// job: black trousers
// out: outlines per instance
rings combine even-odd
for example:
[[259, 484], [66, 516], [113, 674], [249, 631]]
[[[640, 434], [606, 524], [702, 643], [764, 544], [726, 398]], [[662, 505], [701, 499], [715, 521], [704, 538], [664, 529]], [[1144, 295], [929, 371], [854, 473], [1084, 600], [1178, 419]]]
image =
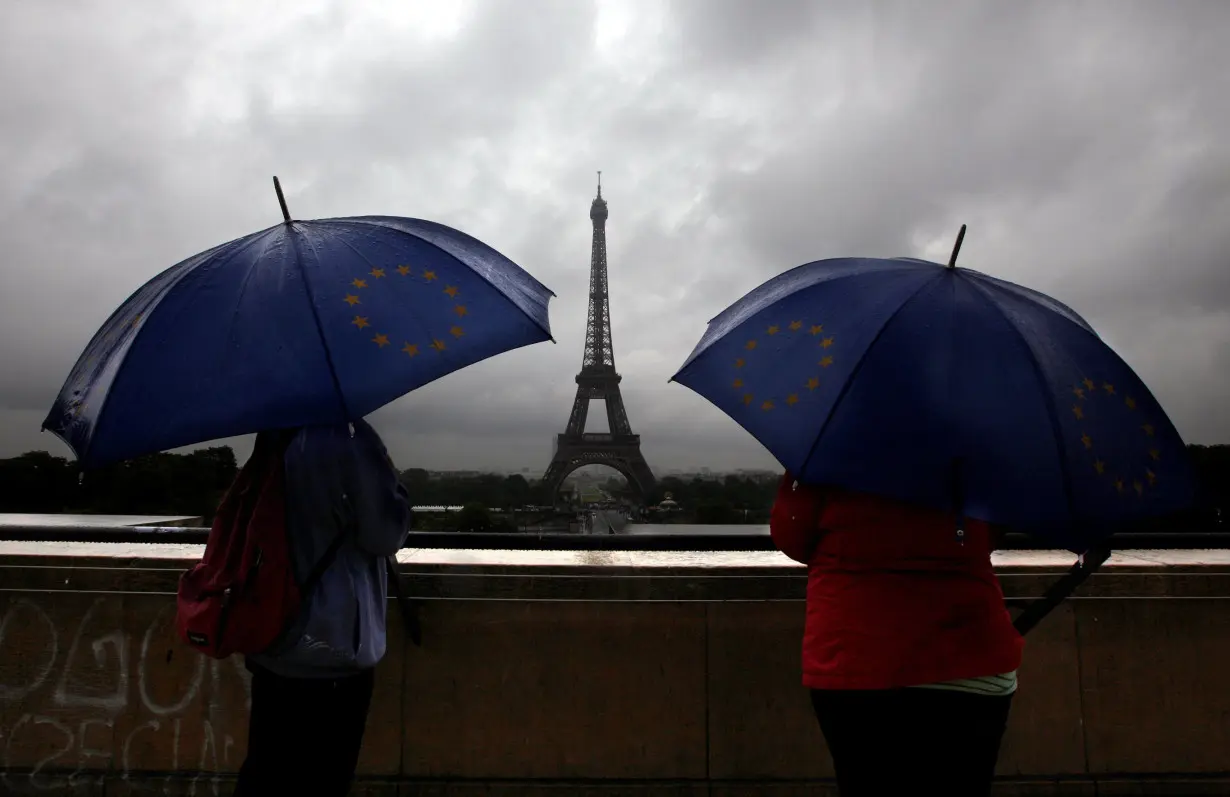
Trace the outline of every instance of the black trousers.
[[947, 797], [988, 797], [1013, 696], [985, 696], [946, 690], [911, 688], [887, 690], [847, 691], [812, 690], [813, 707], [835, 765], [839, 791], [842, 797], [894, 797], [898, 795], [943, 795]]
[[247, 668], [252, 672], [250, 721], [247, 756], [240, 770], [235, 793], [236, 797], [251, 797], [267, 795], [312, 795], [316, 797], [345, 797], [352, 782], [361, 746], [374, 683], [374, 669], [335, 679], [287, 678], [250, 663]]

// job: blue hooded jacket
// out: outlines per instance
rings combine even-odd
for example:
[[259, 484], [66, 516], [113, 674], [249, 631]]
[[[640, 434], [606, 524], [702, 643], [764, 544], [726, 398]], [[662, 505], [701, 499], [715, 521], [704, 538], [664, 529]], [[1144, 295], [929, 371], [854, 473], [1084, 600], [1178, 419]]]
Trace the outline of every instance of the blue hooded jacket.
[[291, 677], [339, 677], [374, 667], [386, 651], [387, 572], [384, 559], [402, 548], [412, 518], [407, 494], [379, 436], [365, 421], [355, 422], [353, 437], [347, 425], [302, 428], [291, 440], [284, 455], [286, 486], [286, 524], [296, 578], [302, 583], [338, 535], [344, 535], [340, 546], [282, 642], [269, 650], [249, 657], [252, 662], [278, 674]]

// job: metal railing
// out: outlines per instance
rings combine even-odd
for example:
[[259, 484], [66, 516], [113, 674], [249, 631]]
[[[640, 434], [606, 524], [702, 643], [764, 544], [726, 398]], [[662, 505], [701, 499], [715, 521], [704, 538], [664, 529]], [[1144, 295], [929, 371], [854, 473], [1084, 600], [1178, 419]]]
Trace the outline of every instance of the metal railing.
[[[497, 550], [655, 551], [707, 552], [775, 550], [769, 534], [629, 534], [591, 535], [560, 533], [478, 533], [411, 531], [403, 548]], [[207, 528], [184, 527], [17, 526], [0, 526], [0, 540], [35, 542], [205, 544], [209, 532]], [[1217, 531], [1137, 532], [1114, 535], [1108, 542], [1111, 549], [1230, 549], [1230, 532]], [[1006, 534], [1001, 546], [1002, 550], [1052, 550], [1056, 545], [1041, 538], [1020, 534]]]

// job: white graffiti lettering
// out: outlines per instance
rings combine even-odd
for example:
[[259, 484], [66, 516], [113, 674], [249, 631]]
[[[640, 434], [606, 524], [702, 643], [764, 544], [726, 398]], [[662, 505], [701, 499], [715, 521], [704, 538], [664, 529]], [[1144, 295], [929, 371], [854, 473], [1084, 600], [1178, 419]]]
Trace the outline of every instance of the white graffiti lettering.
[[[0, 681], [0, 759], [0, 793], [44, 793], [119, 776], [131, 790], [164, 793], [221, 793], [223, 780], [215, 773], [233, 771], [245, 753], [235, 731], [247, 723], [251, 677], [238, 656], [228, 662], [206, 659], [174, 638], [174, 603], [144, 604], [142, 627], [134, 630], [122, 596], [101, 596], [79, 604], [83, 610], [58, 624], [53, 618], [65, 616], [63, 603], [53, 613], [35, 597], [0, 595]], [[192, 773], [186, 785], [177, 778], [181, 765]], [[106, 618], [124, 617], [122, 628], [103, 624]]]
[[[114, 689], [110, 693], [90, 694], [70, 690], [69, 677], [72, 672], [77, 653], [84, 631], [104, 599], [100, 598], [95, 600], [80, 622], [70, 644], [68, 656], [53, 696], [54, 701], [58, 706], [75, 707], [91, 707], [116, 712], [126, 707], [128, 682], [128, 645], [123, 633], [117, 630], [95, 639], [90, 644], [96, 669], [105, 673], [108, 659], [106, 652], [108, 647], [113, 647], [118, 660]], [[82, 689], [81, 685], [74, 685], [74, 689]]]
[[[59, 649], [57, 631], [50, 617], [42, 609], [32, 602], [23, 598], [18, 598], [12, 604], [0, 622], [0, 655], [4, 650], [6, 634], [14, 616], [22, 609], [34, 614], [46, 629], [49, 643], [44, 652], [44, 661], [28, 683], [16, 686], [0, 683], [0, 700], [16, 701], [25, 697], [41, 687], [53, 670]], [[9, 655], [19, 655], [15, 652]]]
[[147, 661], [152, 640], [155, 633], [164, 629], [165, 620], [172, 612], [174, 605], [169, 603], [153, 620], [143, 636], [138, 661], [138, 689], [144, 707], [152, 713], [159, 716], [166, 716], [180, 713], [197, 698], [202, 682], [206, 662], [204, 657], [197, 655], [193, 674], [179, 700], [171, 705], [161, 705], [150, 696], [147, 675]]

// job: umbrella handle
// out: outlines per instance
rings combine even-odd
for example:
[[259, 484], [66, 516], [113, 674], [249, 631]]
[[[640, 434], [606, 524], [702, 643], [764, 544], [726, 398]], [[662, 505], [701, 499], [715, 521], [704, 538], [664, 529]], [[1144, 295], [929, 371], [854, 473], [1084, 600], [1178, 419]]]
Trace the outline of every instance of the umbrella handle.
[[1048, 614], [1068, 597], [1109, 558], [1111, 551], [1108, 545], [1103, 545], [1088, 550], [1080, 556], [1068, 572], [1051, 586], [1042, 597], [1030, 602], [1012, 624], [1020, 634], [1024, 635], [1032, 629]]
[[398, 605], [407, 637], [416, 647], [421, 647], [422, 643], [421, 623], [417, 611], [417, 603], [409, 598], [402, 589], [399, 570], [396, 564], [395, 556], [385, 557], [385, 564], [388, 584], [394, 595]]

